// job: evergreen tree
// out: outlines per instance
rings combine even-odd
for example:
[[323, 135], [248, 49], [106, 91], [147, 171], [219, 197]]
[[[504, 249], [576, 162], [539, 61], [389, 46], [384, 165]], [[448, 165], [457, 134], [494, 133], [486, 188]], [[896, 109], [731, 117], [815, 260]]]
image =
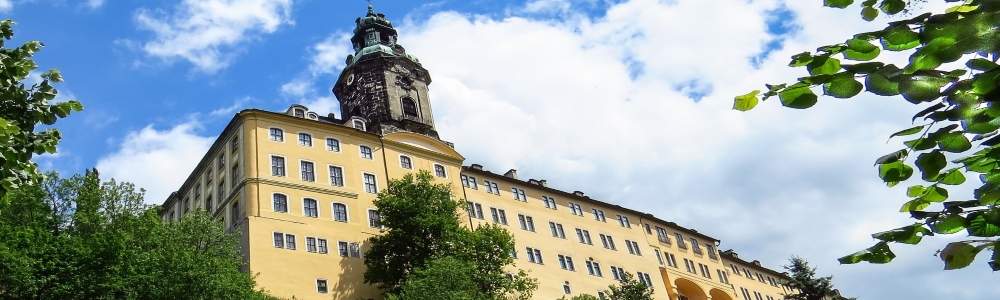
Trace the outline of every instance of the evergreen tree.
[[856, 300], [856, 298], [846, 298], [839, 295], [835, 290], [832, 281], [832, 276], [816, 278], [815, 268], [811, 268], [806, 260], [802, 258], [793, 256], [790, 260], [791, 264], [782, 266], [791, 273], [791, 278], [782, 284], [792, 289], [795, 293], [785, 295], [784, 299], [789, 300]]

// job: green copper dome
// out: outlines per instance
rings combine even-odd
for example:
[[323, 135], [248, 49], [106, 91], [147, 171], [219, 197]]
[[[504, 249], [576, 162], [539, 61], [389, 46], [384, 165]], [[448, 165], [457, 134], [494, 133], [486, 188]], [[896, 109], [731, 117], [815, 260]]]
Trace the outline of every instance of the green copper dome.
[[397, 43], [397, 33], [390, 22], [386, 19], [384, 14], [375, 12], [372, 6], [369, 5], [367, 15], [356, 19], [356, 26], [353, 31], [354, 35], [351, 40], [355, 53], [347, 56], [346, 63], [347, 67], [365, 59], [377, 57], [394, 57], [407, 58], [415, 63], [419, 64], [419, 60], [414, 56], [407, 54], [402, 46]]

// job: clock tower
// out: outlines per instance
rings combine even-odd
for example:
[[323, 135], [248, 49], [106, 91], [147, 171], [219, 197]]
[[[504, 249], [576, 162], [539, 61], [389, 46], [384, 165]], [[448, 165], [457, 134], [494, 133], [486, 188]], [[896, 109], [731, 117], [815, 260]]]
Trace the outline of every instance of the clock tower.
[[361, 118], [368, 123], [364, 130], [379, 135], [384, 135], [400, 131], [412, 132], [440, 139], [435, 129], [433, 116], [428, 95], [428, 86], [431, 82], [430, 75], [415, 56], [407, 54], [405, 50], [397, 41], [397, 32], [382, 13], [376, 13], [370, 5], [366, 16], [356, 19], [356, 26], [351, 40], [355, 53], [347, 56], [346, 65], [332, 91], [340, 102], [342, 118], [346, 120]]

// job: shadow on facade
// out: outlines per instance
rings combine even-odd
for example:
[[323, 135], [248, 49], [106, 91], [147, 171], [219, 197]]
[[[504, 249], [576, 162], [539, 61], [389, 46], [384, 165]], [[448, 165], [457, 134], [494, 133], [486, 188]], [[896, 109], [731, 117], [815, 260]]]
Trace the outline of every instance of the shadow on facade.
[[733, 298], [725, 292], [721, 290], [713, 288], [710, 292], [709, 295], [710, 295], [712, 300], [733, 300]]
[[675, 284], [679, 295], [678, 299], [697, 300], [707, 300], [708, 297], [702, 288], [697, 284], [689, 280], [683, 278], [679, 278], [675, 280]]
[[[340, 277], [331, 281], [330, 291], [331, 299], [361, 299], [359, 300], [373, 299], [372, 295], [366, 295], [375, 288], [364, 283], [364, 276], [365, 266], [363, 258], [342, 257], [339, 264], [340, 268]], [[367, 249], [367, 241], [359, 241], [362, 244], [361, 249]]]

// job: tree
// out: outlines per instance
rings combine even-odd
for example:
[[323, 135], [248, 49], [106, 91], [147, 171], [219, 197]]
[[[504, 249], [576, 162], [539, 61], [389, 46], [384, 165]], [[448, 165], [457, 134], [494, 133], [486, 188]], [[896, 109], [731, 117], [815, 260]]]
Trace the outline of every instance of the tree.
[[608, 297], [612, 300], [652, 300], [653, 288], [635, 279], [631, 273], [623, 272], [618, 275], [622, 278], [617, 285], [610, 285], [608, 288]]
[[157, 213], [159, 208], [143, 204], [143, 193], [129, 183], [101, 182], [96, 169], [85, 174], [63, 179], [55, 173], [48, 173], [41, 185], [23, 187], [10, 193], [8, 203], [0, 205], [8, 211], [0, 216], [0, 269], [0, 299], [189, 299], [193, 297], [207, 299], [272, 299], [256, 289], [253, 275], [238, 271], [243, 264], [234, 235], [224, 233], [221, 222], [214, 220], [205, 212], [195, 212], [178, 222], [163, 222]]
[[531, 278], [522, 269], [516, 274], [509, 274], [504, 270], [514, 262], [510, 255], [514, 250], [514, 240], [506, 230], [496, 225], [483, 225], [471, 230], [461, 225], [458, 214], [463, 202], [454, 200], [450, 185], [433, 184], [434, 177], [429, 172], [423, 171], [416, 175], [408, 174], [397, 180], [390, 180], [388, 188], [380, 193], [374, 203], [381, 218], [382, 234], [369, 238], [370, 247], [365, 256], [366, 271], [364, 275], [366, 283], [378, 285], [390, 299], [530, 299], [533, 292], [537, 287], [537, 280]]
[[6, 48], [5, 42], [13, 37], [13, 21], [9, 20], [0, 21], [0, 80], [0, 202], [5, 201], [4, 195], [8, 192], [24, 186], [37, 184], [42, 175], [31, 160], [33, 154], [54, 153], [61, 136], [57, 129], [51, 128], [36, 132], [37, 124], [52, 125], [60, 118], [66, 117], [73, 111], [83, 110], [81, 103], [74, 100], [51, 104], [47, 102], [56, 98], [57, 90], [50, 84], [61, 82], [62, 78], [57, 69], [53, 69], [40, 75], [41, 81], [26, 87], [24, 82], [38, 66], [31, 58], [37, 52], [44, 46], [40, 41], [30, 41], [17, 48]]
[[[601, 299], [596, 296], [595, 296], [588, 294], [581, 294], [568, 299], [570, 300], [599, 300]], [[560, 300], [566, 300], [567, 298], [564, 296], [559, 299]]]
[[[901, 212], [908, 213], [917, 222], [908, 226], [873, 234], [878, 241], [874, 246], [839, 259], [841, 263], [850, 264], [866, 261], [872, 263], [888, 263], [895, 257], [889, 243], [917, 244], [926, 236], [954, 234], [965, 230], [970, 239], [949, 243], [939, 253], [946, 270], [962, 268], [971, 264], [978, 253], [989, 250], [994, 253], [988, 264], [993, 270], [1000, 270], [1000, 176], [1000, 105], [996, 104], [1000, 97], [1000, 67], [997, 63], [1000, 50], [1000, 0], [966, 0], [942, 13], [928, 13], [891, 22], [882, 30], [857, 34], [843, 43], [819, 47], [815, 53], [806, 52], [792, 56], [791, 67], [805, 67], [809, 74], [793, 84], [768, 85], [762, 99], [777, 96], [783, 106], [799, 109], [809, 108], [819, 101], [812, 88], [822, 86], [823, 94], [836, 98], [852, 98], [865, 90], [879, 96], [901, 96], [905, 100], [922, 108], [911, 120], [921, 124], [892, 133], [889, 138], [910, 136], [901, 149], [876, 159], [879, 176], [890, 188], [911, 178], [917, 166], [923, 184], [909, 186], [905, 194], [913, 199], [902, 205]], [[881, 13], [892, 16], [910, 13], [921, 0], [866, 0], [862, 2], [862, 18], [871, 22]], [[972, 200], [949, 200], [948, 186], [963, 184], [970, 175], [982, 181]], [[911, 52], [908, 64], [901, 66], [875, 60], [883, 50]], [[734, 109], [744, 111], [752, 109], [759, 101], [759, 90], [735, 98]], [[853, 5], [855, 0], [824, 0], [824, 6], [843, 8]], [[964, 67], [952, 70], [948, 64], [964, 59]], [[847, 63], [838, 57], [859, 63]]]
[[790, 278], [782, 283], [791, 289], [794, 293], [785, 295], [784, 300], [856, 300], [856, 298], [846, 298], [839, 295], [834, 288], [832, 281], [832, 276], [816, 278], [815, 269], [810, 267], [805, 259], [793, 256], [790, 260], [791, 265], [784, 265], [783, 267], [790, 272]]

